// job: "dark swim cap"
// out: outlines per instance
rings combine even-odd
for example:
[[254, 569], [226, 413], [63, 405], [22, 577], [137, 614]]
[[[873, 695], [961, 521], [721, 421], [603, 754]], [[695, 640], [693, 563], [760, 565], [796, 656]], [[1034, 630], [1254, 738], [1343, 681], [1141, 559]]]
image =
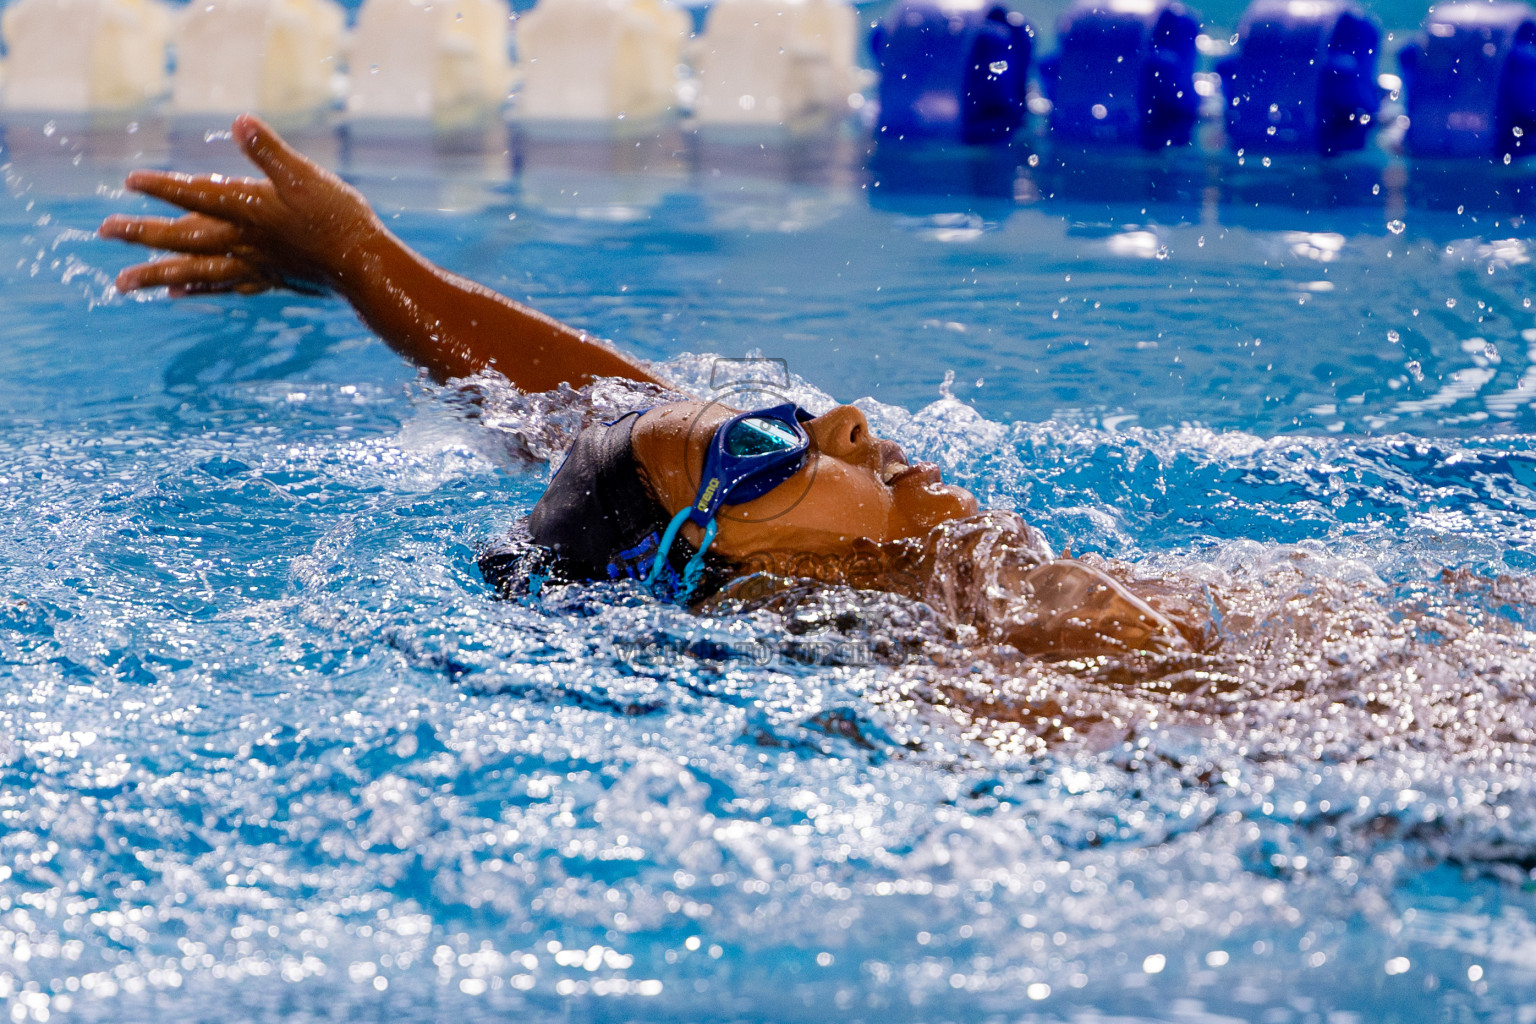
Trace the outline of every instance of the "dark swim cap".
[[533, 509], [529, 524], [531, 539], [551, 549], [561, 574], [572, 579], [611, 579], [645, 575], [638, 567], [648, 560], [640, 549], [648, 548], [651, 557], [668, 516], [646, 485], [632, 445], [632, 430], [641, 413], [632, 412], [610, 423], [589, 427], [578, 436], [550, 484]]
[[[593, 580], [646, 579], [671, 515], [651, 492], [633, 449], [632, 430], [643, 410], [630, 413], [610, 423], [587, 428], [577, 438], [548, 488], [533, 508], [529, 522], [529, 538], [553, 552], [553, 571], [570, 581]], [[713, 553], [706, 555], [703, 574], [690, 589], [684, 586], [683, 570], [696, 548], [680, 537], [668, 552], [665, 574], [656, 581], [659, 591], [681, 600], [697, 601], [714, 592], [734, 575], [729, 563]]]

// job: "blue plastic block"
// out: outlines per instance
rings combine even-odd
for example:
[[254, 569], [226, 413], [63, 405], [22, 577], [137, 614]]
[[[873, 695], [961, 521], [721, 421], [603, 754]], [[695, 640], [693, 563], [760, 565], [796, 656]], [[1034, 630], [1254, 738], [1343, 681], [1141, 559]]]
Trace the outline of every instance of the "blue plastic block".
[[1361, 7], [1336, 0], [1256, 0], [1246, 11], [1239, 27], [1239, 42], [1236, 52], [1217, 66], [1224, 83], [1228, 143], [1235, 148], [1310, 151], [1329, 154], [1362, 148], [1379, 110], [1381, 97], [1375, 78], [1380, 31]]
[[1425, 21], [1423, 34], [1400, 51], [1409, 126], [1404, 143], [1415, 156], [1516, 157], [1530, 153], [1536, 140], [1536, 13], [1523, 3], [1458, 3], [1434, 6]]
[[965, 0], [936, 3], [931, 0], [901, 0], [875, 28], [869, 42], [882, 71], [879, 91], [881, 140], [933, 140], [977, 144], [1006, 138], [1021, 125], [1025, 116], [1028, 66], [1031, 58], [1033, 30], [1022, 16], [991, 0]]
[[1187, 144], [1198, 116], [1199, 98], [1193, 88], [1200, 20], [1183, 6], [1171, 0], [1080, 0], [1060, 19], [1058, 52], [1041, 63], [1042, 82], [1052, 103], [1051, 128], [1059, 137], [1096, 142], [1132, 143], [1152, 148]]

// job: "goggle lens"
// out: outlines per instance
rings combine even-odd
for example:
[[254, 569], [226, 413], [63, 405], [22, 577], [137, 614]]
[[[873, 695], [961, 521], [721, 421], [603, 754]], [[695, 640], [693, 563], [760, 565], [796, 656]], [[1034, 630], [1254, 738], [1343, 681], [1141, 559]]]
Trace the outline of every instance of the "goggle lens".
[[725, 440], [726, 451], [735, 458], [751, 457], [788, 451], [800, 445], [800, 438], [790, 426], [782, 421], [755, 416], [742, 419], [733, 425]]

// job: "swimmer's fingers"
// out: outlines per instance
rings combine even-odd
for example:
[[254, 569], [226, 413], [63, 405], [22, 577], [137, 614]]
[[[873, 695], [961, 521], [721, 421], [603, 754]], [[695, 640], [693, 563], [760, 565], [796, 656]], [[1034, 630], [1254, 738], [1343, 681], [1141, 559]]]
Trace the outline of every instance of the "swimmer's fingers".
[[109, 216], [99, 228], [100, 237], [111, 238], [169, 251], [201, 255], [228, 255], [242, 240], [240, 229], [226, 221], [202, 214], [190, 213], [177, 218], [117, 215]]
[[124, 293], [146, 288], [167, 286], [174, 293], [238, 291], [245, 293], [265, 291], [275, 284], [245, 260], [230, 256], [179, 255], [149, 263], [136, 265], [119, 272], [115, 283], [118, 291]]
[[128, 188], [180, 207], [186, 210], [237, 223], [251, 224], [257, 222], [263, 208], [271, 199], [271, 183], [259, 179], [233, 178], [215, 174], [193, 175], [176, 172], [138, 170], [130, 173], [126, 180]]
[[250, 114], [241, 114], [232, 124], [233, 135], [249, 159], [268, 175], [280, 196], [289, 197], [316, 183], [329, 183], [336, 180], [332, 174], [296, 150], [260, 119]]

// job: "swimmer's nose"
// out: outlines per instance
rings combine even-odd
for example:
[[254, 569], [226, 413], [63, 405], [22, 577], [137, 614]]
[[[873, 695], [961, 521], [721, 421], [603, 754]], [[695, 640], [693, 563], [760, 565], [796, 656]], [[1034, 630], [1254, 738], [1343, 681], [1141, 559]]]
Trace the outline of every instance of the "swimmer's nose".
[[811, 421], [806, 425], [820, 451], [833, 456], [844, 458], [871, 447], [872, 440], [868, 424], [862, 412], [852, 406], [842, 405]]

